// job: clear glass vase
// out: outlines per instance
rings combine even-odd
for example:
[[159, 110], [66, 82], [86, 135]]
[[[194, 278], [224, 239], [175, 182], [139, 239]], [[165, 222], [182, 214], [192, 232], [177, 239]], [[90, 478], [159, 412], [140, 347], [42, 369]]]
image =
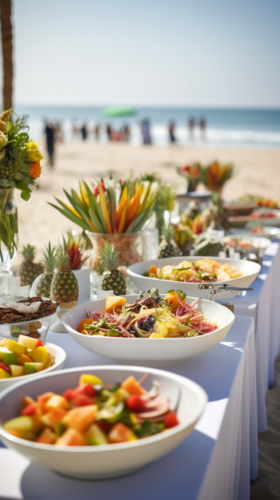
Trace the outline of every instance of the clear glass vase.
[[0, 187], [0, 296], [6, 296], [10, 295], [11, 289], [11, 273], [10, 271], [11, 263], [14, 259], [17, 253], [18, 243], [18, 226], [17, 207], [14, 200], [14, 188], [5, 189]]
[[118, 260], [118, 267], [123, 268], [124, 271], [128, 266], [143, 260], [143, 247], [142, 234], [141, 232], [133, 233], [109, 234], [95, 233], [87, 232], [93, 244], [93, 248], [91, 256], [89, 260], [89, 265], [92, 270], [98, 272], [100, 267], [100, 257], [106, 241], [112, 244], [114, 243], [116, 248], [119, 253]]

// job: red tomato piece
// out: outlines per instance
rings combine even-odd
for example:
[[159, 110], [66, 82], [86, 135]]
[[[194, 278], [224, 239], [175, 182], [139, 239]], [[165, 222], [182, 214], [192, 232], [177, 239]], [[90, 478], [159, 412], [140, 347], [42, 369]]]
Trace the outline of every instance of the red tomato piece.
[[96, 423], [101, 430], [106, 434], [108, 433], [111, 427], [110, 424], [106, 422], [99, 421], [97, 422]]
[[62, 396], [69, 401], [72, 401], [74, 399], [75, 395], [74, 391], [70, 389], [66, 390], [62, 395]]
[[78, 395], [72, 402], [75, 406], [79, 407], [80, 406], [92, 405], [93, 403], [93, 399], [85, 395]]
[[165, 418], [164, 423], [167, 428], [171, 428], [176, 426], [180, 423], [179, 422], [175, 413], [174, 412], [170, 412]]
[[126, 400], [126, 404], [128, 407], [130, 409], [135, 412], [140, 412], [144, 410], [145, 410], [145, 404], [141, 397], [137, 395], [132, 395]]
[[81, 395], [85, 395], [90, 397], [94, 397], [96, 392], [95, 388], [90, 384], [89, 383], [85, 383], [81, 385], [81, 386], [74, 390], [74, 395], [76, 396]]
[[43, 347], [44, 345], [41, 339], [38, 339], [37, 343], [37, 347]]
[[34, 404], [30, 404], [21, 411], [21, 416], [30, 416], [35, 414], [36, 412], [36, 405]]
[[0, 368], [4, 370], [9, 373], [10, 373], [8, 366], [7, 367], [4, 363], [0, 362]]

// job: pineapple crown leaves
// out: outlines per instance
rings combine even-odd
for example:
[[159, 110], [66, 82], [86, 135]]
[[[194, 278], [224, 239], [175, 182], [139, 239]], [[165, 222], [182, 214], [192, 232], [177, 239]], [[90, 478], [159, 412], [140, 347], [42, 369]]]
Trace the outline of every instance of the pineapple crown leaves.
[[36, 249], [35, 251], [35, 246], [28, 244], [25, 246], [23, 246], [23, 247], [20, 253], [21, 253], [26, 261], [33, 261], [35, 257]]
[[64, 252], [64, 249], [62, 245], [58, 245], [57, 249], [56, 250], [56, 265], [59, 270], [68, 271], [70, 270], [70, 259], [69, 255]]
[[163, 235], [162, 243], [163, 242], [169, 244], [173, 238], [174, 236], [174, 230], [172, 226], [171, 225], [167, 227], [164, 227], [162, 231]]
[[69, 256], [69, 262], [70, 268], [75, 270], [80, 269], [87, 258], [87, 255], [83, 257], [82, 256], [84, 245], [81, 233], [80, 235], [75, 235], [70, 231], [68, 231], [66, 240], [63, 236], [63, 243], [64, 253]]
[[104, 270], [108, 270], [117, 269], [118, 265], [118, 252], [116, 248], [115, 249], [115, 244], [111, 244], [107, 241], [106, 240], [101, 254], [100, 261], [101, 268]]
[[42, 257], [43, 255], [41, 262], [44, 266], [46, 272], [48, 273], [52, 273], [55, 269], [57, 260], [56, 255], [56, 248], [51, 246], [51, 245], [50, 241], [48, 244], [42, 252]]

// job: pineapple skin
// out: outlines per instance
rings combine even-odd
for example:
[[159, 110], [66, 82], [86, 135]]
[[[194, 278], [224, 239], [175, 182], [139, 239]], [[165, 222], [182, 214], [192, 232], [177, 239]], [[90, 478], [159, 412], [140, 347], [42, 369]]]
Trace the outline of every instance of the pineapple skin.
[[21, 279], [21, 286], [25, 286], [30, 285], [31, 288], [32, 284], [39, 274], [41, 274], [44, 270], [43, 265], [39, 263], [35, 263], [31, 261], [23, 261], [20, 267], [19, 271], [19, 275]]
[[101, 289], [105, 291], [108, 290], [113, 290], [114, 294], [117, 295], [125, 295], [126, 293], [126, 284], [125, 279], [123, 275], [119, 270], [115, 269], [111, 270], [107, 270], [103, 272], [103, 275], [101, 283]]
[[52, 280], [50, 298], [55, 301], [59, 303], [60, 307], [70, 309], [76, 306], [78, 302], [79, 294], [79, 289], [77, 280], [75, 274], [70, 270], [58, 270], [54, 275]]
[[158, 256], [159, 259], [162, 258], [174, 257], [180, 255], [180, 253], [172, 243], [161, 242], [164, 244], [161, 244], [159, 249]]
[[51, 290], [51, 286], [54, 274], [52, 273], [48, 273], [44, 272], [42, 275], [40, 280], [37, 286], [37, 290], [36, 291], [37, 295], [43, 297], [50, 298]]

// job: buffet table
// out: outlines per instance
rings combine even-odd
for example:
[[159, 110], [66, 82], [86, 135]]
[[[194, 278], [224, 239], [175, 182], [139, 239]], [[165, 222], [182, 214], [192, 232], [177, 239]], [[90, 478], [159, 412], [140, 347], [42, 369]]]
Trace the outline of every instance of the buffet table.
[[[250, 479], [255, 479], [257, 475], [257, 416], [254, 320], [248, 317], [237, 317], [233, 326], [223, 342], [211, 351], [169, 370], [192, 379], [201, 385], [207, 392], [209, 399], [205, 413], [196, 426], [194, 431], [177, 449], [146, 468], [132, 475], [117, 479], [97, 481], [84, 481], [67, 478], [31, 463], [11, 450], [0, 448], [1, 477], [0, 486], [0, 497], [48, 499], [109, 498], [124, 500], [150, 498], [155, 495], [163, 499], [182, 498], [205, 500], [228, 499], [250, 499]], [[61, 346], [67, 352], [66, 367], [115, 364], [109, 360], [92, 354], [84, 350], [67, 334], [57, 334], [50, 332], [47, 340]]]
[[252, 284], [254, 291], [248, 292], [244, 292], [233, 299], [229, 299], [230, 304], [234, 304], [234, 309], [235, 315], [244, 315], [249, 316], [255, 319], [256, 366], [257, 397], [258, 415], [258, 431], [263, 432], [267, 430], [267, 420], [265, 398], [267, 390], [272, 386], [274, 379], [274, 366], [275, 360], [280, 352], [280, 245], [279, 240], [274, 240], [268, 248], [263, 259], [262, 267], [259, 276]]

